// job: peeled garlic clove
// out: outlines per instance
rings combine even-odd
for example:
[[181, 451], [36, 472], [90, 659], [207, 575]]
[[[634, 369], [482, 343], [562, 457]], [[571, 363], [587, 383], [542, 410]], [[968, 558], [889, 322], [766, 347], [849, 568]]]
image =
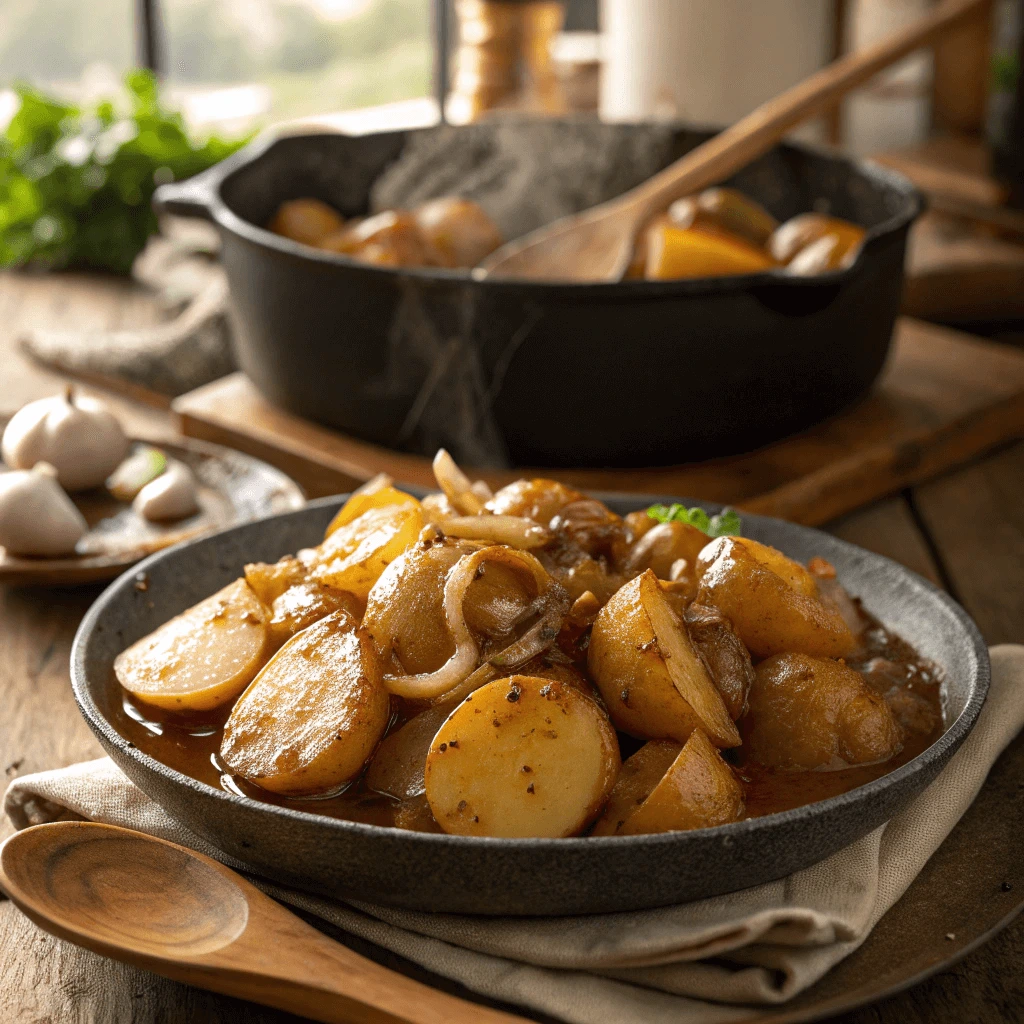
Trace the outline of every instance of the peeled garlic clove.
[[166, 455], [156, 447], [144, 446], [132, 454], [119, 465], [106, 481], [106, 487], [113, 497], [120, 501], [131, 502], [147, 484], [159, 476], [166, 470], [168, 463]]
[[71, 554], [88, 528], [86, 521], [58, 482], [56, 471], [48, 463], [38, 463], [31, 471], [17, 470], [0, 474], [0, 545], [11, 555], [51, 557]]
[[124, 458], [130, 444], [119, 423], [103, 402], [88, 396], [77, 394], [69, 386], [63, 394], [29, 403], [17, 412], [8, 423], [0, 443], [3, 460], [13, 469], [31, 470], [39, 461], [49, 463], [56, 470], [58, 482], [68, 491], [78, 491], [100, 486]]
[[171, 461], [164, 473], [143, 487], [133, 502], [133, 509], [145, 519], [156, 522], [182, 519], [199, 511], [197, 496], [198, 486], [191, 469], [181, 462]]

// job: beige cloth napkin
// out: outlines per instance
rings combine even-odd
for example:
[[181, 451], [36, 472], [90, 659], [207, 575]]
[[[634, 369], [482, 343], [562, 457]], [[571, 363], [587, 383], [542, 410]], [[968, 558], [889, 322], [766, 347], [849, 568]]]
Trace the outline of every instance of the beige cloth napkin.
[[[863, 942], [876, 922], [897, 901], [973, 800], [995, 760], [1024, 725], [1024, 646], [1006, 645], [992, 649], [992, 690], [975, 729], [936, 781], [908, 808], [884, 826], [822, 862], [782, 880], [713, 899], [651, 911], [553, 919], [496, 919], [417, 913], [364, 904], [331, 901], [261, 883], [272, 895], [495, 999], [522, 1005], [577, 1024], [690, 1024], [740, 1021], [750, 1015], [740, 1004], [782, 1003], [815, 982]], [[58, 818], [78, 817], [130, 827], [187, 845], [232, 863], [175, 821], [124, 777], [108, 758], [16, 779], [7, 790], [4, 807], [17, 828]]]

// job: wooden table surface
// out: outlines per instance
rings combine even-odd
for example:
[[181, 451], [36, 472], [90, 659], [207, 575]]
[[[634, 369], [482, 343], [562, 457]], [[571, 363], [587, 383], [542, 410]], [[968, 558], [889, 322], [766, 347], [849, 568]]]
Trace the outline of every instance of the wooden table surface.
[[[936, 480], [852, 514], [827, 527], [837, 535], [895, 559], [945, 587], [973, 615], [989, 643], [1024, 640], [1024, 445], [1020, 442]], [[36, 929], [8, 901], [0, 904], [0, 1020], [6, 1024], [178, 1024], [243, 1024], [295, 1021], [293, 1017], [170, 982], [77, 949]], [[102, 752], [75, 708], [69, 684], [68, 659], [75, 628], [99, 589], [36, 591], [0, 588], [0, 765], [8, 778], [99, 756]], [[155, 316], [149, 298], [126, 284], [86, 276], [42, 277], [0, 275], [0, 414], [58, 389], [60, 378], [27, 363], [16, 350], [19, 331], [30, 326], [133, 326]], [[953, 968], [884, 1003], [840, 1018], [845, 1024], [980, 1024], [1024, 1020], [1024, 917]], [[115, 402], [129, 429], [170, 436], [171, 426], [166, 413]], [[0, 827], [0, 838], [11, 829], [5, 820]]]

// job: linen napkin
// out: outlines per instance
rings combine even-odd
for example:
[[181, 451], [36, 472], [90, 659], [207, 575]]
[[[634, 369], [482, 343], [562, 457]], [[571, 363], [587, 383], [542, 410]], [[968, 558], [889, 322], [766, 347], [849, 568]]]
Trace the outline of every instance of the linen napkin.
[[[915, 802], [885, 825], [822, 862], [779, 881], [698, 902], [649, 911], [550, 919], [499, 919], [411, 912], [361, 903], [331, 901], [259, 881], [269, 894], [494, 999], [527, 1007], [575, 1024], [599, 1020], [621, 1024], [724, 1024], [749, 1018], [745, 1004], [780, 1004], [811, 985], [864, 941], [877, 921], [898, 900], [974, 799], [995, 760], [1024, 725], [1024, 646], [1006, 645], [991, 649], [993, 673], [991, 692], [974, 730], [938, 778]], [[166, 814], [105, 759], [15, 779], [6, 792], [5, 809], [16, 827], [59, 819], [82, 818], [129, 827], [189, 846], [239, 867]]]

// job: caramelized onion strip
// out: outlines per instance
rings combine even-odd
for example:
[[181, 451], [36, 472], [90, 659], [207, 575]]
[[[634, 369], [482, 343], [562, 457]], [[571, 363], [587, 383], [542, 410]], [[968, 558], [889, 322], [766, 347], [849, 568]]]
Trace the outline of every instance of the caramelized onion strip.
[[442, 523], [443, 532], [448, 536], [474, 540], [485, 540], [495, 544], [504, 544], [517, 549], [531, 549], [544, 546], [551, 538], [549, 531], [543, 527], [524, 517], [508, 515], [493, 515], [486, 514], [449, 518]]
[[484, 510], [484, 503], [474, 490], [471, 482], [461, 470], [447, 451], [441, 447], [433, 459], [433, 469], [436, 481], [454, 508], [463, 515], [478, 515]]

